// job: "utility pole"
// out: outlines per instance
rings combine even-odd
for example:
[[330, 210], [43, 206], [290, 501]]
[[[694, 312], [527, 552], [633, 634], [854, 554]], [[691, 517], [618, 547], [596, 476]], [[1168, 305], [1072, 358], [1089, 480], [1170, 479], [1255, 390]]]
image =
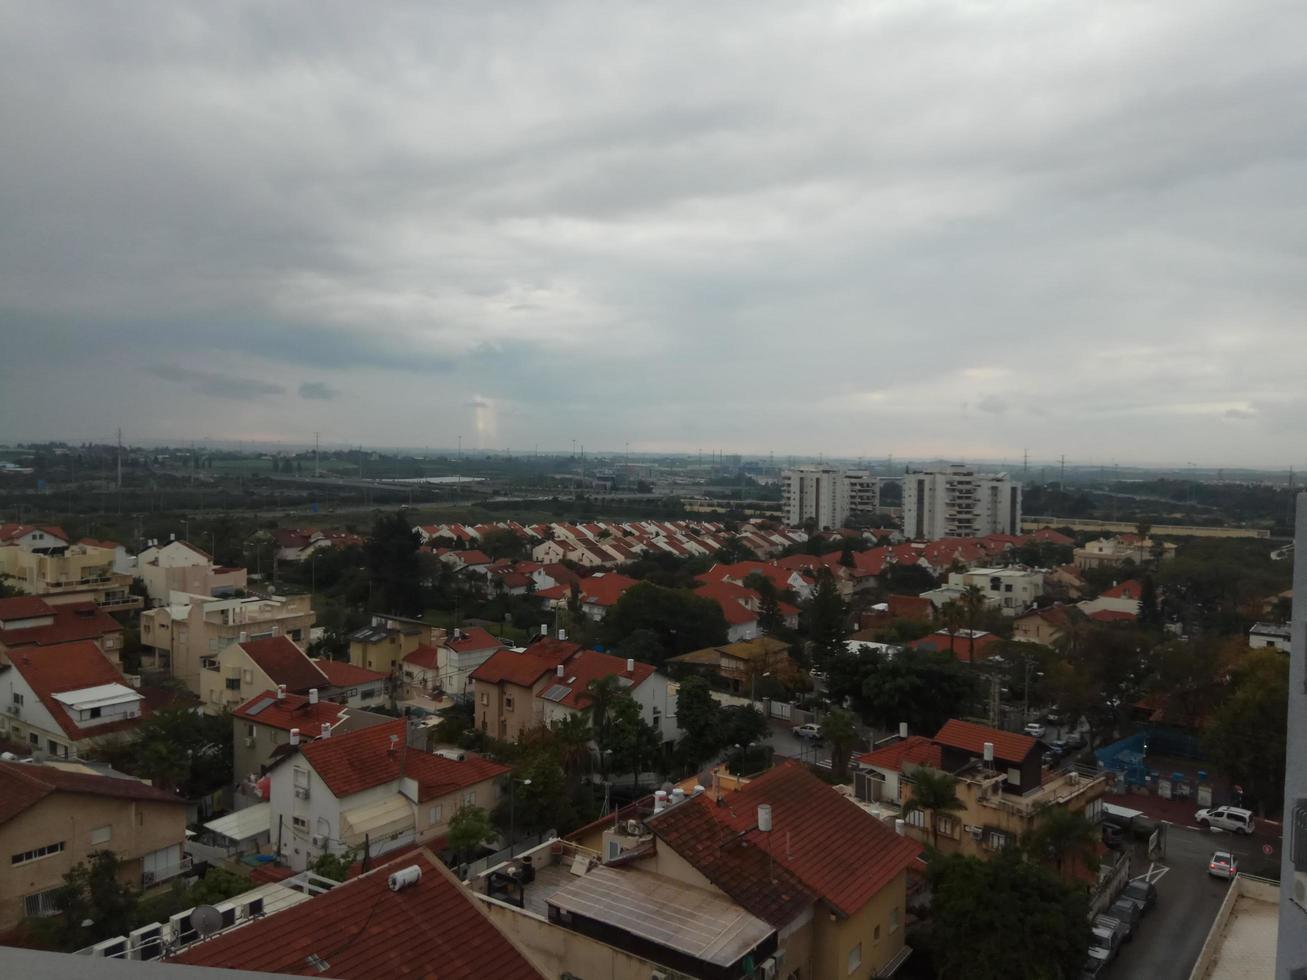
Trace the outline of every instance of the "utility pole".
[[316, 479], [320, 476], [320, 437], [318, 432], [315, 432], [315, 458], [314, 475]]
[[1065, 493], [1065, 456], [1064, 454], [1060, 456], [1060, 490]]
[[1028, 448], [1023, 450], [1023, 483], [1028, 480], [1028, 473], [1029, 455]]
[[117, 431], [117, 471], [116, 486], [120, 492], [122, 488], [122, 431], [120, 426]]

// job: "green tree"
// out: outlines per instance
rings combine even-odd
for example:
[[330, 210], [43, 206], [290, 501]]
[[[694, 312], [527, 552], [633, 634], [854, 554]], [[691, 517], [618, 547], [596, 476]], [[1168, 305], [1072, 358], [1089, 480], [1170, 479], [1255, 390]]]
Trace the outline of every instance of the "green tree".
[[493, 814], [493, 822], [506, 834], [513, 830], [520, 835], [538, 834], [551, 829], [560, 834], [569, 833], [578, 823], [570, 792], [556, 754], [545, 749], [538, 750], [516, 766], [511, 775], [514, 780], [511, 803], [509, 794], [503, 794]]
[[1087, 820], [1082, 811], [1072, 811], [1062, 807], [1050, 806], [1038, 814], [1034, 827], [1028, 835], [1025, 844], [1032, 857], [1051, 864], [1062, 874], [1066, 860], [1078, 858], [1087, 868], [1097, 869], [1099, 863], [1097, 853], [1099, 834], [1096, 827]]
[[527, 556], [527, 547], [525, 542], [518, 534], [507, 528], [491, 530], [482, 535], [478, 543], [478, 549], [494, 559], [520, 559]]
[[915, 811], [922, 811], [927, 814], [932, 846], [936, 843], [936, 815], [942, 811], [956, 811], [965, 809], [965, 805], [956, 795], [957, 779], [950, 774], [928, 767], [919, 767], [913, 771], [911, 778], [911, 797], [902, 809], [905, 814]]
[[[64, 882], [55, 893], [55, 904], [63, 917], [66, 942], [78, 944], [76, 948], [118, 935], [125, 935], [135, 927], [134, 915], [140, 892], [122, 880], [120, 861], [112, 851], [103, 850], [90, 853], [87, 862], [80, 862], [64, 875]], [[82, 926], [89, 919], [92, 925]]]
[[958, 600], [948, 600], [942, 606], [940, 612], [942, 622], [949, 637], [949, 650], [950, 654], [956, 655], [955, 645], [956, 637], [963, 621], [963, 610]]
[[1283, 797], [1283, 776], [1285, 770], [1289, 659], [1274, 649], [1248, 653], [1231, 677], [1229, 694], [1212, 715], [1203, 734], [1203, 744], [1210, 757], [1232, 781], [1243, 787], [1245, 804], [1256, 807], [1263, 816], [1279, 807]]
[[847, 607], [839, 593], [834, 579], [829, 570], [823, 569], [818, 573], [817, 587], [808, 604], [807, 613], [807, 623], [808, 635], [812, 645], [812, 658], [815, 665], [823, 668], [836, 658], [847, 652], [847, 640], [849, 633], [847, 619]]
[[778, 594], [775, 585], [767, 577], [760, 575], [752, 575], [748, 579], [755, 584], [750, 585], [759, 595], [759, 612], [758, 616], [759, 628], [763, 633], [771, 634], [783, 628], [784, 622], [780, 607]]
[[314, 862], [312, 866], [312, 872], [334, 881], [342, 883], [347, 880], [349, 870], [357, 855], [352, 849], [339, 854], [332, 853], [328, 851], [321, 854]]
[[725, 564], [733, 564], [743, 561], [756, 561], [758, 556], [735, 536], [730, 536], [724, 539], [723, 544], [715, 556], [718, 563]]
[[968, 664], [974, 666], [975, 638], [978, 622], [987, 605], [984, 593], [979, 586], [969, 585], [964, 590], [959, 600], [969, 633], [968, 642]]
[[830, 743], [832, 768], [834, 778], [841, 782], [846, 779], [851, 752], [858, 740], [858, 733], [856, 719], [851, 713], [842, 709], [834, 709], [828, 713], [821, 723], [821, 732], [824, 739]]
[[661, 747], [661, 735], [642, 719], [639, 704], [623, 689], [612, 703], [611, 712], [605, 747], [613, 752], [612, 763], [614, 771], [631, 772], [633, 779], [633, 785], [638, 783], [639, 774], [657, 764]]
[[890, 658], [877, 655], [865, 657], [860, 689], [853, 702], [860, 707], [868, 722], [884, 729], [894, 729], [902, 722], [906, 722], [912, 732], [934, 733], [948, 720], [963, 714], [975, 695], [976, 678], [949, 653], [905, 650]]
[[612, 714], [618, 700], [625, 692], [620, 679], [616, 674], [592, 679], [587, 685], [586, 692], [589, 701], [590, 721], [597, 746], [601, 752], [610, 747], [609, 740], [609, 725]]
[[589, 716], [582, 712], [573, 712], [553, 722], [552, 728], [559, 759], [564, 771], [573, 782], [578, 782], [591, 756], [590, 743], [594, 735]]
[[932, 897], [928, 947], [935, 973], [939, 978], [965, 977], [969, 980], [1009, 980], [1014, 977], [1065, 980], [1079, 976], [1089, 939], [1087, 900], [1082, 890], [1070, 888], [1043, 867], [1023, 861], [1013, 848], [988, 861], [962, 856], [933, 856], [928, 871]]
[[603, 622], [601, 632], [604, 641], [615, 647], [637, 630], [648, 630], [658, 637], [661, 647], [670, 656], [726, 643], [728, 627], [720, 607], [715, 601], [698, 596], [688, 590], [666, 588], [647, 582], [640, 582], [627, 590], [610, 609]]
[[376, 520], [366, 547], [367, 566], [374, 585], [372, 600], [373, 609], [392, 613], [414, 615], [422, 612], [421, 594], [419, 584], [418, 538], [406, 513], [402, 511], [379, 516]]
[[686, 768], [697, 768], [701, 763], [715, 754], [722, 744], [720, 706], [712, 696], [710, 685], [704, 677], [690, 676], [682, 680], [678, 691], [676, 713], [677, 724], [682, 733], [677, 745], [678, 754]]
[[632, 658], [641, 663], [654, 664], [662, 664], [666, 657], [666, 652], [657, 633], [651, 630], [642, 628], [634, 631], [620, 642], [616, 648], [617, 654], [623, 657]]
[[1141, 628], [1160, 629], [1162, 625], [1162, 617], [1155, 583], [1152, 575], [1147, 575], [1142, 579], [1138, 615], [1138, 623]]
[[469, 805], [460, 808], [450, 820], [446, 838], [447, 845], [453, 854], [456, 862], [462, 862], [471, 856], [484, 844], [495, 836], [496, 832], [486, 811], [480, 807]]
[[137, 729], [133, 738], [102, 744], [93, 751], [93, 756], [135, 776], [146, 778], [163, 788], [176, 790], [184, 797], [192, 799], [233, 782], [232, 723], [230, 714], [204, 715], [184, 706], [165, 707], [153, 713]]

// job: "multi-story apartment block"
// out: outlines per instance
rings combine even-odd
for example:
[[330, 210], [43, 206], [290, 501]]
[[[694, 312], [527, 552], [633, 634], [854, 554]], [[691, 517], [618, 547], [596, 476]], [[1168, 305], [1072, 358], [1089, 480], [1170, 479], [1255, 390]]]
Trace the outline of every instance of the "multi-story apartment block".
[[10, 533], [8, 540], [0, 543], [0, 580], [26, 594], [39, 596], [52, 605], [77, 602], [92, 602], [107, 611], [124, 611], [139, 608], [142, 603], [140, 598], [131, 594], [132, 575], [116, 571], [117, 555], [114, 549], [82, 543], [69, 544], [55, 536], [52, 529], [31, 528], [22, 534], [18, 530]]
[[824, 466], [804, 466], [784, 471], [782, 477], [783, 510], [786, 523], [794, 528], [812, 520], [819, 529], [840, 528], [852, 514], [871, 514], [877, 512], [879, 501], [879, 480], [869, 473]]
[[903, 506], [904, 533], [911, 538], [921, 540], [961, 537], [978, 537], [994, 534], [1020, 534], [1022, 487], [1005, 474], [981, 474], [966, 466], [954, 464], [945, 469], [907, 474], [903, 479]]
[[215, 658], [232, 644], [283, 635], [302, 647], [307, 643], [315, 617], [308, 596], [227, 598], [172, 592], [166, 605], [142, 612], [140, 624], [140, 642], [154, 653], [154, 666], [169, 666], [173, 675], [197, 694], [202, 694], [201, 676], [204, 658]]
[[144, 584], [152, 606], [164, 605], [172, 592], [183, 592], [195, 595], [224, 596], [247, 588], [247, 571], [243, 568], [218, 566], [209, 555], [188, 542], [175, 540], [161, 546], [154, 542], [137, 556], [137, 572]]

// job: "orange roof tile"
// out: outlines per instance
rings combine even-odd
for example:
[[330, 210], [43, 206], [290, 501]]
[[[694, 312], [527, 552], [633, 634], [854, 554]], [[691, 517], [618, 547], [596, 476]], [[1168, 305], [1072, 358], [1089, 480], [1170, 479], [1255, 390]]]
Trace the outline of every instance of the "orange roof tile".
[[865, 765], [874, 766], [878, 768], [901, 771], [905, 764], [923, 765], [938, 769], [941, 765], [941, 747], [928, 738], [921, 736], [910, 736], [876, 750], [858, 756], [858, 761]]
[[133, 778], [66, 771], [51, 766], [20, 763], [0, 762], [0, 824], [4, 823], [53, 793], [59, 792], [184, 805], [185, 801], [175, 795]]
[[127, 685], [126, 679], [92, 641], [84, 640], [70, 643], [23, 647], [13, 652], [9, 657], [12, 668], [18, 671], [62, 730], [74, 740], [136, 728], [149, 710], [143, 705], [140, 717], [82, 727], [75, 722], [53, 695], [109, 684]]
[[[565, 706], [578, 709], [586, 708], [592, 701], [586, 690], [591, 681], [610, 676], [616, 676], [629, 681], [628, 690], [637, 687], [656, 672], [652, 665], [636, 661], [633, 671], [628, 671], [626, 658], [590, 650], [583, 650], [564, 662], [564, 678], [556, 680], [556, 685], [566, 685], [570, 690], [566, 695], [554, 700]], [[539, 696], [543, 698], [543, 690]]]
[[348, 662], [326, 659], [315, 659], [311, 661], [326, 677], [331, 687], [344, 687], [372, 683], [387, 679], [387, 674], [356, 666]]
[[978, 757], [983, 756], [985, 742], [993, 743], [996, 758], [1011, 761], [1023, 760], [1029, 753], [1037, 748], [1037, 740], [1027, 735], [1004, 731], [987, 726], [951, 718], [936, 734], [934, 740], [938, 745], [959, 749]]
[[[233, 716], [242, 720], [287, 731], [298, 728], [306, 738], [317, 738], [324, 723], [336, 724], [346, 711], [345, 706], [321, 699], [317, 704], [310, 704], [308, 698], [297, 694], [288, 694], [278, 702], [274, 691], [265, 691], [233, 710]], [[271, 703], [256, 711], [251, 710], [257, 705], [271, 699]]]
[[524, 687], [530, 687], [545, 674], [581, 650], [580, 645], [566, 641], [546, 639], [528, 646], [524, 651], [499, 650], [471, 673], [472, 680], [496, 684], [507, 682]]
[[285, 685], [290, 692], [302, 693], [314, 688], [325, 688], [330, 685], [326, 674], [297, 646], [286, 636], [281, 635], [239, 643], [241, 648], [276, 685]]

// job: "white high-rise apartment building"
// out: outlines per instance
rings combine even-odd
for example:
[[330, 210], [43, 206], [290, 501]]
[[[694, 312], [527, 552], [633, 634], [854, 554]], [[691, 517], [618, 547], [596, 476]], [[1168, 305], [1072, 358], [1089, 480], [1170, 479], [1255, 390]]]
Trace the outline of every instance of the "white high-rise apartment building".
[[786, 524], [797, 527], [808, 521], [813, 521], [818, 529], [834, 529], [842, 526], [851, 514], [875, 514], [879, 505], [879, 479], [864, 471], [855, 471], [823, 466], [804, 466], [783, 471], [782, 477], [783, 509]]
[[996, 533], [1019, 534], [1021, 522], [1021, 486], [1005, 474], [979, 474], [965, 465], [953, 464], [942, 470], [906, 474], [903, 478], [903, 508], [904, 532], [908, 537], [919, 540], [934, 540], [947, 537], [975, 537]]

